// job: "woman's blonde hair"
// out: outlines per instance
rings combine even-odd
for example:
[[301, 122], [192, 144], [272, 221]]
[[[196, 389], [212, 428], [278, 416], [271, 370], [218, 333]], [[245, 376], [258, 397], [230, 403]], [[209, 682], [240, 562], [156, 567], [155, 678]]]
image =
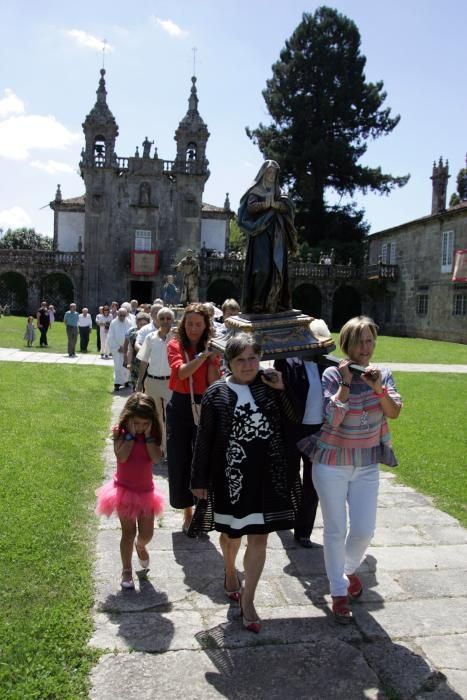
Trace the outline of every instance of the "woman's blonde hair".
[[377, 338], [377, 326], [373, 319], [367, 316], [357, 316], [347, 321], [340, 331], [339, 342], [341, 350], [349, 357], [353, 348], [359, 343], [362, 333], [365, 329], [369, 329], [375, 342]]

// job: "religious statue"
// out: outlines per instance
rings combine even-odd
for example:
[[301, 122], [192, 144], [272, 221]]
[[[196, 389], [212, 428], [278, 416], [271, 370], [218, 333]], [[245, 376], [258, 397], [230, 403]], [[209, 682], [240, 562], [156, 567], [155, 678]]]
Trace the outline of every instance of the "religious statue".
[[167, 275], [167, 282], [163, 285], [162, 294], [162, 298], [166, 306], [170, 306], [178, 304], [178, 290], [174, 283], [174, 279], [173, 275]]
[[150, 157], [150, 153], [151, 147], [154, 143], [154, 141], [150, 142], [146, 135], [145, 139], [142, 144], [143, 150], [143, 158], [148, 158]]
[[199, 301], [198, 292], [199, 265], [198, 264], [197, 258], [193, 257], [193, 250], [186, 250], [186, 256], [177, 264], [175, 269], [183, 275], [183, 280], [180, 295], [180, 303], [184, 305]]
[[246, 314], [275, 313], [292, 309], [288, 276], [288, 254], [295, 254], [297, 249], [297, 237], [294, 221], [295, 208], [289, 197], [281, 193], [278, 181], [279, 165], [274, 160], [266, 160], [261, 167], [252, 184], [241, 198], [238, 214], [238, 222], [240, 229], [247, 235], [247, 245], [244, 278], [242, 310]]

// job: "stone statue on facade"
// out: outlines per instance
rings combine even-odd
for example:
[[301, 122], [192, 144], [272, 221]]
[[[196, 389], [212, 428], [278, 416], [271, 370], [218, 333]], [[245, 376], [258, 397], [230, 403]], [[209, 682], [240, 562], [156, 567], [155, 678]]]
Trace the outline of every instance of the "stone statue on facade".
[[187, 250], [186, 255], [175, 267], [178, 272], [182, 274], [183, 278], [180, 294], [180, 303], [184, 305], [199, 301], [198, 285], [199, 281], [199, 266], [197, 258], [193, 256], [193, 250]]
[[288, 269], [288, 255], [297, 253], [297, 237], [294, 221], [295, 208], [289, 197], [281, 193], [278, 180], [279, 174], [279, 165], [274, 160], [265, 160], [253, 182], [241, 199], [238, 214], [238, 222], [240, 229], [247, 235], [247, 241], [242, 308], [243, 313], [250, 314], [278, 313], [292, 309], [289, 286]]
[[147, 136], [146, 135], [145, 139], [142, 144], [143, 150], [143, 158], [150, 158], [150, 155], [151, 147], [154, 143], [154, 141], [149, 141]]

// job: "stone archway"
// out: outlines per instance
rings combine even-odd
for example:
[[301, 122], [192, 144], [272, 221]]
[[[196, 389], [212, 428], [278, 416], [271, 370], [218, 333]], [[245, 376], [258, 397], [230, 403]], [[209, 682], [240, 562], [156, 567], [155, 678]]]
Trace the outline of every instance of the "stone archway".
[[0, 305], [4, 307], [7, 303], [10, 308], [10, 312], [18, 315], [27, 313], [27, 282], [24, 276], [19, 273], [14, 271], [10, 271], [0, 275]]
[[294, 288], [292, 295], [292, 301], [293, 307], [315, 318], [322, 318], [322, 296], [319, 288], [315, 285], [307, 283], [303, 283]]
[[332, 324], [332, 330], [337, 331], [351, 318], [361, 314], [361, 298], [359, 292], [353, 287], [346, 285], [340, 287], [335, 291], [333, 299]]
[[215, 305], [220, 307], [225, 300], [229, 298], [233, 298], [241, 304], [240, 294], [240, 290], [231, 280], [220, 278], [210, 283], [207, 289], [207, 300], [213, 302]]
[[49, 304], [53, 304], [56, 310], [58, 319], [62, 319], [65, 312], [71, 302], [75, 301], [74, 294], [75, 294], [73, 284], [69, 277], [63, 273], [52, 273], [43, 278], [41, 282], [41, 300], [46, 300]]

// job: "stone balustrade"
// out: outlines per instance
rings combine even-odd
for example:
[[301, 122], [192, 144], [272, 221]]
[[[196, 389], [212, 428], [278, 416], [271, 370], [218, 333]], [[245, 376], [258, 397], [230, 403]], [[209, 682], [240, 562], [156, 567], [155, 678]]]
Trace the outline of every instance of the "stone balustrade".
[[82, 266], [84, 263], [84, 254], [81, 252], [66, 252], [39, 250], [0, 249], [0, 264], [13, 267], [20, 272], [22, 267], [31, 266], [38, 266], [51, 267], [59, 269]]

